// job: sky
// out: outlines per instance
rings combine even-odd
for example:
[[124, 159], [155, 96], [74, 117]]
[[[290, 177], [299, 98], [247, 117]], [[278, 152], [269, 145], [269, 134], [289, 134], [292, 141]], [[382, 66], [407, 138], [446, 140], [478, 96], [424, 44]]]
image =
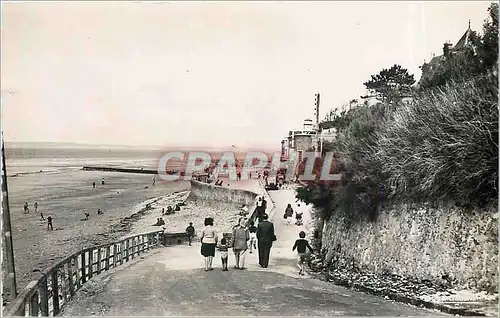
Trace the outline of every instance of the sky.
[[278, 147], [290, 129], [301, 127], [305, 118], [314, 119], [314, 93], [321, 93], [320, 118], [333, 109], [366, 93], [363, 83], [384, 68], [400, 63], [419, 79], [419, 66], [433, 54], [441, 55], [444, 41], [456, 43], [467, 29], [469, 18], [472, 30], [481, 31], [490, 2], [473, 1], [447, 2], [210, 2], [30, 2], [6, 3], [2, 0], [2, 124], [5, 140], [11, 142], [68, 142], [94, 144], [225, 147], [232, 144], [239, 148]]

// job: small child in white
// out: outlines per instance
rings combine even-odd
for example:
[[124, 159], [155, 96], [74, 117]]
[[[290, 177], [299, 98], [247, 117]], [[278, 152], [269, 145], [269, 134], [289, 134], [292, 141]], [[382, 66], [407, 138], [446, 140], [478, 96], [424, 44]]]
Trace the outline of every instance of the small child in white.
[[311, 246], [310, 246], [308, 242], [305, 238], [306, 235], [304, 231], [299, 232], [299, 239], [297, 239], [292, 249], [292, 251], [296, 251], [294, 250], [297, 249], [299, 260], [297, 265], [299, 269], [299, 275], [304, 275], [304, 263], [306, 256], [306, 248], [308, 248], [312, 254], [313, 250]]
[[227, 244], [227, 240], [226, 238], [222, 238], [219, 244], [218, 248], [220, 252], [221, 256], [222, 266], [222, 271], [228, 271], [228, 253], [229, 245]]

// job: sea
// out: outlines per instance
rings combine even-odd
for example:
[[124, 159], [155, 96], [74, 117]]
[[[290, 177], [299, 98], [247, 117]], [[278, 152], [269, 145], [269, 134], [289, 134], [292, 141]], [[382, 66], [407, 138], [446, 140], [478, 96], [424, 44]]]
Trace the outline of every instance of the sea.
[[[166, 150], [154, 149], [101, 147], [92, 145], [86, 146], [69, 146], [65, 144], [49, 143], [51, 144], [35, 143], [27, 145], [20, 144], [8, 145], [6, 143], [5, 150], [7, 174], [10, 177], [18, 177], [29, 174], [54, 174], [61, 173], [73, 170], [80, 170], [85, 166], [98, 166], [128, 168], [140, 168], [153, 170], [157, 169], [160, 158], [169, 151], [179, 151], [187, 154], [190, 150], [178, 150], [174, 149]], [[167, 164], [167, 170], [181, 170], [187, 164], [177, 160], [170, 160]], [[225, 150], [219, 150], [209, 149], [204, 152], [209, 152], [213, 161], [220, 159]], [[239, 151], [234, 151], [237, 162], [243, 162], [247, 152]], [[204, 150], [196, 149], [195, 151], [199, 152]]]
[[80, 170], [85, 166], [97, 166], [133, 168], [138, 167], [154, 169], [157, 168], [158, 161], [165, 152], [158, 150], [113, 149], [91, 148], [62, 148], [58, 147], [50, 148], [46, 147], [30, 148], [19, 147], [7, 148], [6, 146], [5, 151], [7, 175], [11, 177], [21, 176], [27, 174], [31, 174], [42, 173], [46, 174], [59, 173], [72, 170]]

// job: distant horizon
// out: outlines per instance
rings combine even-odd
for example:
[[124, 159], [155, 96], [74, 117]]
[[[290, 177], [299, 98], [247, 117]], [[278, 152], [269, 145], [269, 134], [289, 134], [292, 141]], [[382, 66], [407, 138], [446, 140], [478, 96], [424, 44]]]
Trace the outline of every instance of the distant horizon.
[[152, 145], [156, 148], [227, 148], [234, 144], [241, 149], [279, 149], [281, 140], [295, 127], [303, 125], [304, 119], [315, 118], [315, 94], [320, 93], [319, 119], [368, 93], [364, 83], [383, 69], [399, 64], [418, 80], [421, 75], [420, 66], [436, 54], [441, 55], [444, 41], [456, 43], [469, 27], [480, 34], [491, 2], [342, 2], [338, 1], [302, 2], [171, 2], [6, 2], [2, 3], [2, 127], [6, 140], [31, 142], [53, 140], [111, 147], [143, 148]]
[[232, 145], [226, 146], [210, 146], [196, 145], [184, 146], [172, 145], [168, 146], [154, 145], [137, 145], [94, 143], [68, 142], [42, 141], [5, 141], [5, 148], [46, 148], [55, 147], [59, 148], [68, 147], [65, 149], [74, 149], [71, 147], [80, 148], [87, 148], [94, 149], [98, 148], [111, 149], [125, 149], [148, 150], [171, 150], [175, 149], [184, 150], [224, 150], [245, 151], [251, 150], [278, 151], [279, 149], [279, 145], [275, 148], [270, 146], [240, 147], [232, 147]]

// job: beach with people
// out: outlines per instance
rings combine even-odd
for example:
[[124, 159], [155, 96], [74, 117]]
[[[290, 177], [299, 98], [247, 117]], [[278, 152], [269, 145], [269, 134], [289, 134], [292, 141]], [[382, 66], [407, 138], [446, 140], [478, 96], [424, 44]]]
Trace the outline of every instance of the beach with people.
[[[184, 181], [170, 182], [157, 182], [156, 187], [151, 187], [151, 176], [133, 174], [74, 171], [67, 173], [42, 177], [38, 175], [27, 175], [20, 178], [9, 179], [9, 193], [17, 282], [18, 286], [22, 288], [30, 281], [38, 277], [38, 273], [59, 260], [83, 248], [105, 243], [129, 234], [132, 222], [140, 211], [144, 212], [147, 204], [159, 200], [170, 193], [189, 189], [189, 182]], [[30, 203], [30, 213], [23, 213], [24, 202]], [[49, 231], [46, 218], [52, 217], [53, 230]], [[34, 212], [32, 206], [35, 201], [38, 202], [38, 211]], [[99, 181], [96, 188], [91, 187], [93, 180]], [[100, 179], [105, 178], [105, 184], [101, 186]], [[44, 214], [45, 220], [40, 219], [40, 213]], [[100, 208], [102, 214], [97, 214]]]
[[[89, 149], [7, 149], [7, 168], [10, 211], [12, 227], [17, 284], [19, 288], [23, 288], [31, 281], [38, 278], [41, 272], [48, 267], [78, 250], [95, 245], [106, 243], [135, 234], [164, 229], [170, 232], [184, 232], [190, 221], [196, 230], [195, 241], [206, 217], [214, 217], [219, 230], [230, 233], [237, 223], [242, 210], [238, 205], [221, 203], [216, 205], [209, 202], [187, 200], [190, 187], [189, 181], [165, 182], [155, 175], [99, 171], [82, 171], [84, 165], [102, 165], [114, 167], [126, 167], [154, 169], [156, 152], [113, 151]], [[254, 179], [230, 182], [227, 178], [220, 178], [224, 187], [246, 189], [260, 191], [254, 172]], [[168, 215], [163, 215], [170, 205], [174, 209], [177, 204], [183, 204], [178, 211]], [[155, 225], [160, 217], [165, 222], [161, 226]]]
[[[153, 187], [153, 175], [106, 172], [82, 171], [82, 166], [86, 164], [101, 164], [107, 162], [114, 165], [131, 166], [135, 164], [147, 164], [150, 168], [155, 159], [152, 155], [141, 153], [136, 154], [102, 151], [96, 155], [95, 149], [90, 155], [88, 150], [73, 150], [47, 149], [43, 151], [30, 149], [19, 150], [7, 152], [7, 169], [10, 212], [17, 283], [18, 288], [22, 289], [31, 281], [38, 278], [43, 270], [60, 260], [83, 248], [105, 243], [131, 234], [132, 222], [150, 212], [146, 206], [175, 192], [189, 190], [189, 182], [185, 181], [168, 182], [157, 179]], [[49, 217], [52, 222], [52, 230], [48, 223]]]

